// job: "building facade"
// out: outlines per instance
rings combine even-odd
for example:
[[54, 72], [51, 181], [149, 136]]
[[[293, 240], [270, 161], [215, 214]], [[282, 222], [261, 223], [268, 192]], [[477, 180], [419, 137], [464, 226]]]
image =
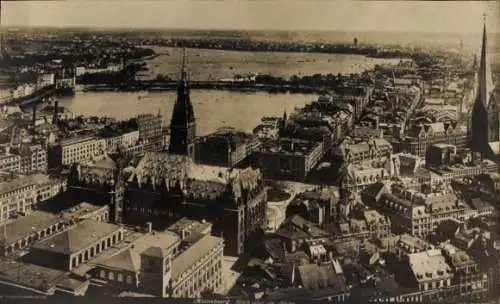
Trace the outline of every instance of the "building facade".
[[298, 180], [304, 180], [320, 161], [324, 155], [324, 147], [322, 142], [316, 142], [287, 138], [282, 138], [276, 143], [265, 144], [261, 146], [259, 150], [255, 152], [255, 156], [258, 162], [260, 168], [266, 178]]
[[83, 137], [85, 138], [80, 138], [64, 140], [57, 144], [49, 147], [48, 156], [48, 165], [49, 169], [55, 169], [81, 162], [90, 160], [94, 157], [102, 156], [106, 150], [106, 144], [105, 140], [92, 137]]
[[216, 132], [199, 138], [196, 143], [196, 162], [209, 165], [214, 165], [230, 167], [235, 167], [256, 150], [260, 145], [260, 141], [254, 136], [242, 132], [238, 132], [231, 130], [220, 130]]
[[19, 214], [27, 213], [34, 209], [38, 203], [52, 198], [66, 190], [67, 185], [67, 181], [62, 179], [50, 178], [49, 176], [41, 174], [34, 174], [15, 178], [0, 183], [0, 221], [4, 221]]

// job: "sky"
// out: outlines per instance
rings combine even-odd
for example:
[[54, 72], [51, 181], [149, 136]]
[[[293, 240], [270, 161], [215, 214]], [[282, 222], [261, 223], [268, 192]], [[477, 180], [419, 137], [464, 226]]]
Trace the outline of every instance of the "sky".
[[365, 1], [343, 0], [149, 0], [67, 0], [65, 1], [1, 1], [2, 11], [1, 21], [2, 25], [19, 27], [23, 26], [42, 27], [81, 27], [126, 28], [197, 29], [268, 30], [319, 30], [360, 32], [373, 31], [390, 31], [440, 33], [476, 33], [481, 31], [483, 14], [486, 14], [489, 33], [500, 32], [500, 5], [495, 1], [433, 1], [429, 2], [417, 1]]

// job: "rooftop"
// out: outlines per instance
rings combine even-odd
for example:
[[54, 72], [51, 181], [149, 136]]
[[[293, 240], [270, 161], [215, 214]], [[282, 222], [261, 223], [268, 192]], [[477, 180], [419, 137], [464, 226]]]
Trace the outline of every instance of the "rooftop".
[[319, 145], [318, 143], [304, 140], [294, 139], [282, 139], [275, 142], [271, 142], [261, 145], [260, 152], [269, 153], [289, 154], [300, 155], [304, 155], [308, 154], [312, 151]]
[[61, 141], [61, 146], [67, 146], [88, 141], [95, 140], [96, 138], [92, 136], [85, 136], [83, 137], [80, 136], [76, 137], [66, 138], [62, 140]]
[[157, 184], [170, 184], [178, 181], [189, 184], [204, 182], [226, 185], [232, 184], [233, 188], [233, 194], [239, 198], [243, 189], [252, 189], [258, 186], [261, 178], [261, 171], [250, 168], [240, 169], [233, 169], [225, 167], [214, 166], [195, 164], [192, 159], [186, 156], [167, 154], [169, 153], [158, 153], [148, 152], [139, 161], [134, 172], [128, 181], [136, 181], [140, 184], [150, 182]]
[[63, 219], [53, 214], [47, 212], [39, 211], [35, 211], [27, 215], [20, 217], [7, 223], [0, 226], [0, 230], [3, 232], [0, 235], [0, 240], [5, 241], [6, 244], [11, 244], [37, 232], [45, 229], [51, 226], [63, 221]]
[[81, 217], [101, 209], [109, 208], [109, 206], [107, 205], [97, 205], [86, 202], [82, 202], [77, 205], [63, 211], [61, 213], [64, 219], [80, 218]]
[[189, 268], [200, 260], [211, 250], [222, 244], [223, 244], [223, 239], [209, 235], [206, 235], [183, 252], [172, 261], [172, 280], [180, 279], [181, 275], [187, 272]]
[[409, 263], [412, 271], [418, 282], [431, 280], [439, 278], [449, 278], [452, 274], [450, 266], [446, 262], [444, 257], [439, 249], [433, 249], [417, 253], [413, 253], [408, 255], [409, 259]]
[[399, 237], [399, 245], [406, 249], [407, 251], [412, 252], [418, 252], [430, 249], [432, 248], [432, 246], [424, 240], [414, 236], [408, 234], [404, 234]]
[[99, 265], [110, 268], [117, 269], [121, 269], [129, 271], [136, 272], [140, 270], [141, 264], [140, 254], [146, 251], [153, 246], [155, 246], [161, 250], [169, 250], [179, 242], [179, 238], [176, 234], [166, 231], [168, 232], [158, 232], [145, 234], [138, 236], [133, 240], [128, 241], [131, 243], [122, 250], [117, 252], [113, 255], [104, 260], [100, 261]]
[[314, 238], [318, 238], [327, 237], [331, 235], [322, 229], [321, 229], [314, 224], [304, 219], [298, 215], [295, 215], [290, 218], [286, 219], [285, 223], [276, 231], [276, 234], [286, 238], [295, 239]]
[[347, 291], [347, 287], [344, 279], [342, 274], [342, 270], [340, 267], [340, 273], [336, 272], [339, 270], [331, 263], [323, 265], [311, 264], [299, 266], [298, 271], [304, 288], [312, 290], [330, 288], [338, 289], [338, 293], [343, 293]]
[[187, 231], [191, 233], [199, 232], [203, 232], [208, 230], [211, 228], [212, 224], [207, 222], [201, 221], [192, 220], [187, 218], [182, 218], [170, 226], [168, 227], [168, 231], [179, 233], [184, 230], [185, 231]]
[[82, 166], [99, 168], [104, 169], [108, 169], [113, 170], [117, 167], [116, 163], [113, 159], [108, 156], [105, 156], [99, 159], [93, 160], [92, 160], [88, 162], [82, 163]]
[[86, 219], [78, 223], [74, 226], [67, 230], [52, 236], [49, 238], [41, 241], [32, 247], [36, 248], [64, 254], [71, 254], [80, 251], [93, 243], [109, 235], [122, 229], [121, 227], [116, 225], [88, 219]]
[[55, 286], [60, 279], [63, 279], [66, 273], [62, 271], [31, 264], [12, 261], [0, 261], [0, 280], [8, 282], [43, 292], [48, 292], [50, 288]]
[[7, 181], [0, 182], [0, 194], [5, 194], [15, 190], [30, 186], [39, 185], [43, 185], [52, 182], [58, 181], [58, 180], [50, 178], [50, 176], [48, 175], [37, 173], [39, 174], [35, 174], [20, 176], [15, 178]]

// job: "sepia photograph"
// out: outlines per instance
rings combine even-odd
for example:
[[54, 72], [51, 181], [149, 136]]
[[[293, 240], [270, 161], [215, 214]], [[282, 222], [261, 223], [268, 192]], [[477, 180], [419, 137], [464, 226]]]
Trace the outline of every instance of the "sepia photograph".
[[500, 303], [500, 2], [488, 1], [155, 0], [88, 0], [34, 1], [0, 1], [0, 300], [73, 303], [149, 302], [196, 303]]

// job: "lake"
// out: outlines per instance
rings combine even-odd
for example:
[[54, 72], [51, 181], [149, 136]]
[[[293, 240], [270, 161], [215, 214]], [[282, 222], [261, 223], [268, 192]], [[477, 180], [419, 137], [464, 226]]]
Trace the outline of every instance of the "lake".
[[[249, 132], [260, 123], [261, 118], [265, 116], [281, 116], [285, 110], [289, 114], [297, 107], [301, 107], [317, 98], [319, 96], [303, 94], [271, 94], [263, 92], [254, 92], [246, 93], [226, 91], [196, 90], [190, 92], [197, 122], [197, 135], [204, 135], [215, 131], [221, 127], [233, 127], [239, 130]], [[125, 119], [133, 117], [138, 114], [155, 113], [161, 112], [168, 126], [176, 97], [176, 92], [136, 92], [132, 93], [116, 92], [88, 92], [78, 93], [74, 96], [61, 98], [58, 103], [77, 115], [86, 115], [107, 116], [119, 119]]]
[[[303, 76], [317, 74], [344, 74], [359, 73], [369, 69], [373, 69], [376, 64], [391, 63], [398, 63], [400, 59], [369, 58], [361, 55], [339, 54], [330, 54], [279, 52], [253, 52], [200, 49], [186, 49], [187, 72], [190, 79], [203, 81], [210, 80], [217, 80], [225, 78], [231, 78], [238, 74], [242, 75], [251, 73], [258, 74], [268, 74], [278, 77], [288, 78], [294, 75]], [[159, 74], [166, 75], [174, 80], [179, 77], [182, 54], [182, 48], [153, 47], [157, 56], [150, 60], [146, 61], [149, 71], [141, 73], [141, 79], [150, 79]]]

